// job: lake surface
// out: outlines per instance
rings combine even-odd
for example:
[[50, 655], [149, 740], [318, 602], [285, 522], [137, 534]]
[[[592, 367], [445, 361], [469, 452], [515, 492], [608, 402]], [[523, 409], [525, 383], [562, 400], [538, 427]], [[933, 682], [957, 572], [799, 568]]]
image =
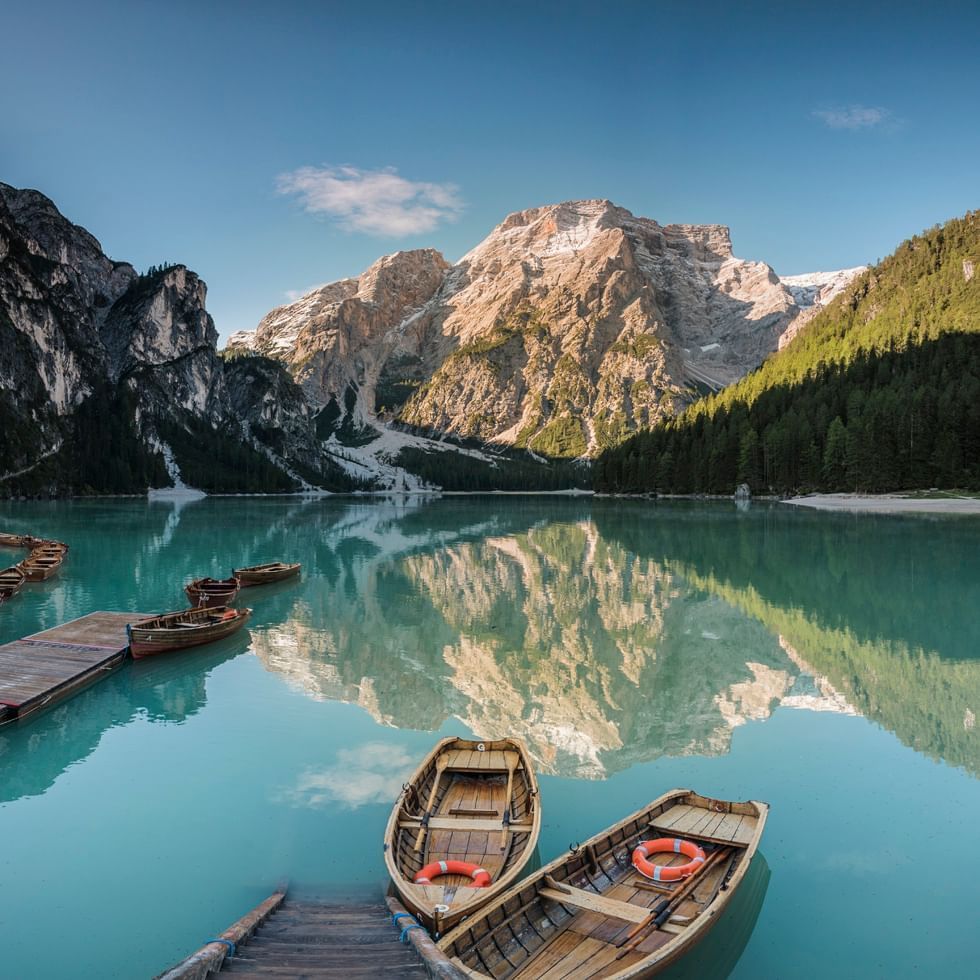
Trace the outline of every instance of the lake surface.
[[199, 651], [135, 662], [33, 722], [0, 730], [0, 974], [12, 978], [151, 976], [224, 928], [288, 878], [296, 896], [362, 897], [383, 885], [382, 831], [400, 784], [439, 736], [524, 737], [539, 766], [543, 811], [542, 862], [677, 785], [720, 798], [768, 800], [773, 810], [746, 896], [675, 976], [919, 977], [975, 974], [980, 953], [976, 916], [980, 844], [980, 520], [815, 513], [782, 506], [491, 496], [420, 499], [211, 499], [184, 504], [118, 500], [0, 505], [0, 529], [60, 537], [73, 547], [60, 575], [0, 606], [0, 643], [101, 608], [151, 612], [180, 607], [185, 580], [279, 557], [303, 561], [303, 580], [242, 593], [255, 611], [249, 633]]

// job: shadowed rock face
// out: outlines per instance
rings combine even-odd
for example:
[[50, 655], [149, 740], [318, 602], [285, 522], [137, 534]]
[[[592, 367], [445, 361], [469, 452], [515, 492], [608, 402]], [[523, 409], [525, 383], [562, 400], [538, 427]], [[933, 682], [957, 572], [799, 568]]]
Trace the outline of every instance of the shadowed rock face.
[[[18, 480], [36, 481], [28, 487], [55, 492], [75, 485], [78, 456], [112, 455], [99, 438], [90, 447], [79, 434], [78, 418], [90, 412], [85, 404], [94, 395], [107, 424], [125, 435], [128, 458], [153, 459], [164, 444], [159, 431], [166, 425], [185, 429], [188, 441], [241, 448], [239, 457], [273, 465], [293, 476], [283, 456], [302, 464], [317, 478], [325, 461], [316, 435], [311, 412], [300, 391], [279, 364], [248, 358], [227, 370], [217, 352], [217, 330], [206, 308], [206, 283], [181, 264], [140, 276], [130, 264], [111, 261], [91, 233], [67, 220], [44, 194], [0, 184], [0, 430], [0, 490], [16, 489]], [[156, 479], [167, 481], [163, 463], [156, 463]], [[144, 490], [144, 484], [112, 487], [117, 490]], [[145, 479], [150, 466], [137, 466]], [[251, 488], [243, 474], [241, 489]]]
[[530, 448], [548, 456], [590, 455], [636, 428], [674, 413], [701, 391], [726, 385], [758, 365], [802, 308], [767, 264], [735, 258], [727, 228], [716, 225], [660, 225], [600, 199], [537, 208], [509, 215], [485, 240], [452, 267], [432, 250], [398, 253], [380, 260], [359, 278], [331, 284], [267, 315], [255, 332], [234, 335], [230, 350], [255, 350], [283, 361], [318, 406], [332, 402], [364, 423], [377, 410], [415, 428]]

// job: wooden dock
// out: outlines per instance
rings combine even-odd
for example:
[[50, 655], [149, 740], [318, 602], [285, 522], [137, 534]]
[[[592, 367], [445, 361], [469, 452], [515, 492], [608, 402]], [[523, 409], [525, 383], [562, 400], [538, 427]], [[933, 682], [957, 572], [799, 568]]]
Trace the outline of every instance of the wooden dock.
[[141, 613], [95, 612], [64, 624], [0, 646], [0, 723], [23, 720], [31, 714], [66, 698], [107, 675], [122, 664], [128, 655], [127, 624], [148, 616]]
[[409, 980], [466, 980], [466, 975], [439, 950], [429, 936], [396, 899], [388, 898], [384, 904], [342, 906], [286, 901], [285, 891], [279, 891], [180, 963], [158, 976], [157, 980], [200, 980], [218, 971], [242, 978], [322, 978], [326, 980], [364, 980], [387, 977]]

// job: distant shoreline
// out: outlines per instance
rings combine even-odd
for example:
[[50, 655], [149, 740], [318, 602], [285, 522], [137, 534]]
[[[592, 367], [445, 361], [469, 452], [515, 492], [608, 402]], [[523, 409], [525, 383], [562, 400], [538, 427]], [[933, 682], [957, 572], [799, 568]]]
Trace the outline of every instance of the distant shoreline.
[[866, 495], [838, 493], [834, 494], [814, 494], [784, 499], [782, 503], [822, 510], [837, 510], [864, 513], [904, 513], [980, 515], [980, 497], [958, 496], [906, 496], [890, 494]]

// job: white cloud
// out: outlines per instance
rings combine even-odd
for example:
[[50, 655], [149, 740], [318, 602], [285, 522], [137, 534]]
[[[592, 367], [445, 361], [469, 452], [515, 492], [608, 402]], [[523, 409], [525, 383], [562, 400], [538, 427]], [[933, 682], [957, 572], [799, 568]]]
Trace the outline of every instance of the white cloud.
[[303, 289], [292, 289], [284, 291], [284, 296], [289, 303], [293, 303], [310, 293], [322, 288], [329, 284], [325, 282], [321, 282], [307, 287]]
[[876, 127], [891, 120], [892, 116], [889, 110], [879, 107], [872, 107], [860, 105], [850, 105], [814, 110], [812, 115], [822, 120], [828, 128], [854, 130]]
[[400, 176], [394, 168], [369, 171], [349, 166], [327, 167], [307, 167], [280, 175], [276, 180], [279, 193], [297, 195], [306, 211], [313, 214], [329, 216], [349, 230], [389, 236], [409, 235], [431, 231], [443, 221], [454, 221], [464, 206], [455, 184], [412, 181]]
[[357, 748], [338, 751], [335, 765], [316, 769], [308, 768], [301, 773], [294, 787], [283, 792], [280, 798], [296, 806], [319, 808], [332, 803], [339, 803], [353, 810], [368, 804], [393, 803], [401, 788], [402, 783], [412, 771], [413, 761], [404, 748], [396, 747], [383, 743], [367, 743]]

